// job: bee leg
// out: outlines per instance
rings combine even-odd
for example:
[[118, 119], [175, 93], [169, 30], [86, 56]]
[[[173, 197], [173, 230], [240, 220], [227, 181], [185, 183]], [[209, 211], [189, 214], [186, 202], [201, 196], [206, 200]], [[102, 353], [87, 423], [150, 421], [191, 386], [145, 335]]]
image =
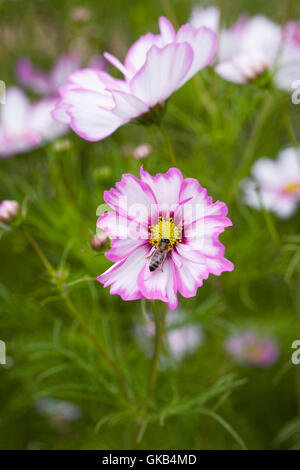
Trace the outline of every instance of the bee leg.
[[146, 256], [146, 259], [150, 259], [152, 257], [154, 249], [155, 249], [155, 247], [151, 247], [153, 248], [150, 250], [150, 252], [149, 256]]
[[163, 273], [163, 268], [166, 258], [165, 256], [161, 265], [161, 270]]

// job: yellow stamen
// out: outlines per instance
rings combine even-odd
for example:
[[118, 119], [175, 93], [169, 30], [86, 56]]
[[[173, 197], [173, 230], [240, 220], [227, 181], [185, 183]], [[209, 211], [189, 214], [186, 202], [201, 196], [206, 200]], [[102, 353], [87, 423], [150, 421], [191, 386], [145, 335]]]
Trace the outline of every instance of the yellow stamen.
[[290, 194], [294, 194], [300, 192], [300, 183], [296, 182], [292, 183], [291, 183], [287, 185], [286, 185], [284, 189], [286, 193]]
[[176, 243], [182, 243], [182, 227], [175, 225], [174, 218], [172, 217], [166, 220], [160, 217], [158, 223], [152, 226], [149, 226], [150, 234], [149, 242], [153, 245], [157, 245], [161, 239], [166, 239], [170, 240], [170, 244], [172, 249]]

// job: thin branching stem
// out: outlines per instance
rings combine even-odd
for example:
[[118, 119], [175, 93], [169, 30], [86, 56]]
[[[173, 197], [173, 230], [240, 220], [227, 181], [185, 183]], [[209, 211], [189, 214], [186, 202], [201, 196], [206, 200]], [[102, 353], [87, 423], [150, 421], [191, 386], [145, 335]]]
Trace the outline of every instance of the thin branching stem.
[[171, 166], [176, 167], [176, 159], [172, 144], [168, 134], [165, 128], [162, 123], [159, 123], [158, 126], [162, 134], [166, 144], [170, 158]]
[[165, 329], [166, 307], [161, 311], [154, 311], [155, 325], [155, 343], [154, 352], [152, 358], [149, 372], [147, 390], [145, 398], [140, 409], [139, 415], [134, 433], [133, 440], [133, 449], [138, 449], [140, 435], [145, 423], [147, 420], [147, 413], [149, 406], [151, 400], [154, 392], [157, 378], [159, 361], [163, 344], [163, 340]]
[[101, 356], [109, 367], [113, 371], [121, 389], [127, 399], [130, 400], [130, 399], [127, 387], [116, 365], [106, 352], [97, 338], [94, 333], [90, 331], [90, 330], [83, 320], [80, 314], [74, 305], [72, 301], [69, 296], [67, 288], [59, 282], [55, 275], [55, 271], [40, 247], [34, 239], [29, 233], [25, 232], [25, 236], [30, 244], [32, 246], [47, 270], [50, 276], [55, 282], [57, 288], [69, 311], [75, 319], [85, 333], [91, 340], [94, 344]]
[[229, 191], [228, 202], [229, 204], [233, 199], [237, 192], [239, 185], [240, 178], [244, 176], [248, 169], [248, 168], [252, 161], [257, 145], [258, 140], [264, 125], [271, 109], [273, 105], [274, 100], [274, 96], [269, 89], [266, 93], [259, 111], [257, 114], [249, 139], [245, 147], [245, 151], [242, 157], [239, 165], [237, 169], [236, 176], [233, 180], [232, 186]]

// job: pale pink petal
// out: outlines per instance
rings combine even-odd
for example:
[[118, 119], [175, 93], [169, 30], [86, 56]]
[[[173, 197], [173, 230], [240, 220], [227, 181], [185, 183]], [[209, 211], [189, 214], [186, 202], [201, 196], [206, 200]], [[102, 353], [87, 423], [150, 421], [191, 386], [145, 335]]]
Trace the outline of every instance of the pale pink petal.
[[167, 257], [163, 266], [163, 271], [160, 267], [150, 273], [149, 266], [149, 259], [142, 269], [138, 277], [138, 286], [141, 292], [146, 299], [155, 299], [165, 301], [169, 309], [173, 310], [177, 307], [178, 303], [176, 292], [177, 288], [176, 281], [174, 274], [174, 267], [171, 258]]
[[16, 87], [9, 87], [6, 92], [6, 103], [1, 108], [1, 124], [5, 130], [6, 130], [10, 133], [18, 134], [23, 133], [26, 122], [26, 116], [28, 112], [30, 105], [29, 101], [25, 95], [22, 90]]
[[161, 46], [161, 39], [160, 35], [154, 35], [151, 33], [147, 33], [139, 38], [129, 49], [125, 59], [124, 64], [129, 73], [133, 76], [136, 72], [138, 70], [144, 65], [146, 58], [147, 53], [153, 45]]
[[239, 84], [243, 84], [247, 83], [248, 80], [241, 70], [238, 69], [236, 65], [232, 60], [228, 60], [220, 63], [215, 68], [216, 73], [222, 77], [223, 78], [231, 82]]
[[67, 54], [61, 56], [57, 61], [54, 66], [51, 72], [50, 77], [53, 92], [56, 92], [60, 86], [66, 82], [69, 75], [80, 67], [80, 60], [78, 56], [74, 54]]
[[183, 179], [182, 173], [176, 168], [170, 168], [165, 174], [157, 173], [154, 177], [150, 175], [147, 171], [143, 170], [143, 167], [141, 166], [140, 174], [141, 176], [141, 180], [148, 184], [151, 188], [157, 200], [158, 204], [167, 204], [171, 208], [178, 204], [180, 190]]
[[139, 247], [146, 244], [148, 245], [148, 240], [142, 240], [127, 238], [129, 239], [122, 239], [116, 238], [111, 242], [111, 246], [110, 250], [105, 253], [105, 255], [110, 261], [114, 262], [122, 260], [130, 255], [134, 251]]
[[181, 27], [177, 32], [176, 41], [178, 43], [188, 43], [192, 47], [193, 53], [193, 61], [188, 72], [183, 79], [180, 86], [187, 81], [194, 75], [212, 62], [216, 54], [217, 46], [217, 39], [215, 33], [208, 28], [204, 27], [197, 29], [190, 25], [186, 24]]
[[126, 93], [122, 91], [116, 91], [112, 90], [112, 96], [115, 102], [115, 106], [112, 110], [115, 115], [119, 117], [123, 120], [129, 120], [135, 118], [150, 110], [147, 105], [139, 99], [133, 95]]
[[156, 207], [157, 203], [156, 199], [150, 187], [145, 183], [139, 180], [135, 176], [128, 174], [123, 174], [121, 182], [116, 183], [116, 187], [104, 192], [104, 201], [123, 216], [142, 224], [148, 227], [149, 219], [154, 207]]
[[105, 231], [107, 235], [113, 238], [121, 238], [128, 239], [126, 238], [136, 239], [141, 240], [139, 239], [145, 240], [149, 238], [148, 228], [134, 221], [122, 216], [118, 213], [114, 212], [107, 212], [99, 217], [96, 225], [100, 228]]
[[149, 249], [145, 246], [141, 246], [129, 255], [128, 258], [115, 264], [104, 273], [97, 278], [99, 282], [103, 283], [104, 287], [111, 286], [110, 293], [120, 295], [123, 300], [134, 300], [139, 299], [143, 296], [138, 287], [138, 277], [145, 264]]
[[156, 46], [152, 46], [148, 52], [145, 64], [142, 67], [135, 75], [130, 82], [130, 86], [134, 94], [150, 106], [153, 106], [164, 101], [179, 87], [190, 68], [193, 60], [193, 52], [191, 46], [185, 43], [181, 44], [172, 43], [160, 49]]
[[281, 176], [276, 167], [276, 162], [269, 158], [262, 158], [257, 161], [254, 164], [251, 171], [253, 176], [258, 182], [260, 185], [270, 187], [280, 187], [281, 180]]
[[16, 76], [20, 84], [31, 89], [35, 92], [43, 95], [48, 94], [52, 92], [52, 86], [49, 78], [46, 73], [38, 69], [33, 66], [30, 60], [26, 59], [20, 59], [16, 65]]
[[213, 6], [205, 8], [201, 6], [196, 6], [192, 11], [192, 13], [189, 22], [193, 27], [198, 28], [205, 26], [211, 29], [216, 33], [218, 32], [220, 13], [218, 8]]
[[68, 104], [66, 111], [70, 118], [70, 126], [75, 132], [86, 140], [95, 141], [103, 139], [114, 132], [123, 123], [122, 119], [114, 115], [111, 110], [103, 108], [102, 105], [104, 96], [95, 92], [75, 89], [67, 91], [64, 97], [64, 99]]
[[56, 99], [44, 99], [31, 106], [30, 116], [28, 116], [28, 123], [32, 131], [37, 133], [42, 139], [51, 140], [58, 136], [63, 134], [67, 131], [67, 127], [59, 123], [55, 122], [51, 114], [54, 109], [56, 103]]
[[165, 45], [175, 40], [176, 34], [176, 33], [173, 26], [169, 20], [165, 17], [160, 17], [158, 23], [159, 21], [159, 27], [163, 45]]
[[[183, 297], [189, 298], [195, 296], [197, 292], [198, 287], [202, 286], [203, 280], [208, 278], [209, 274], [209, 270], [205, 264], [196, 263], [183, 257], [180, 257], [181, 265], [182, 266], [178, 267], [178, 263], [174, 262], [174, 267], [176, 278], [177, 286], [178, 290]], [[172, 252], [172, 259], [179, 255], [175, 252]]]

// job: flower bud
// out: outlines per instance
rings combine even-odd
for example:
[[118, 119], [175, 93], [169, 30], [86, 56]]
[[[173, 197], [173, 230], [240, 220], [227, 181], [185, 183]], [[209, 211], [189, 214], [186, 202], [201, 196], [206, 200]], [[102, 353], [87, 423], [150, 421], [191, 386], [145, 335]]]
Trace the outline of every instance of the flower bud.
[[90, 242], [90, 245], [93, 250], [98, 251], [107, 243], [108, 239], [107, 234], [106, 236], [105, 232], [97, 232], [92, 238]]
[[14, 217], [16, 217], [18, 213], [20, 208], [18, 202], [13, 200], [3, 200], [0, 204], [0, 221], [3, 222], [7, 223], [11, 221]]
[[152, 146], [149, 144], [145, 143], [138, 146], [134, 149], [133, 155], [135, 159], [143, 159], [148, 157], [152, 150]]

